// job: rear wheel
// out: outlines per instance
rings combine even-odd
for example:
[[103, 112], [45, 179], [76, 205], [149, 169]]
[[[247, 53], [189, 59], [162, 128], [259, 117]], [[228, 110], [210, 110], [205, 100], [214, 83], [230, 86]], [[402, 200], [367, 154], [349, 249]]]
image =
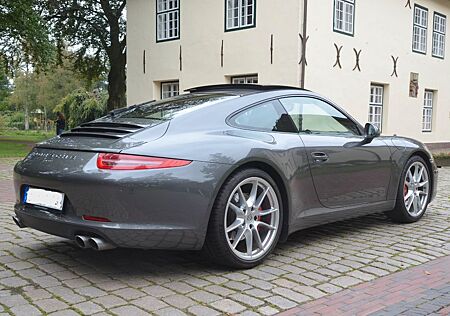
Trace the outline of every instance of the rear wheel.
[[403, 223], [410, 223], [418, 221], [424, 214], [428, 205], [431, 191], [430, 176], [429, 170], [424, 160], [418, 156], [413, 156], [407, 163], [402, 173], [398, 191], [396, 205], [393, 211], [387, 213], [388, 216], [395, 221]]
[[281, 231], [282, 215], [282, 205], [279, 191], [274, 180], [264, 171], [257, 169], [246, 169], [236, 173], [224, 184], [219, 193], [212, 211], [205, 243], [205, 249], [210, 257], [218, 263], [237, 268], [250, 268], [262, 262], [273, 249], [277, 243]]

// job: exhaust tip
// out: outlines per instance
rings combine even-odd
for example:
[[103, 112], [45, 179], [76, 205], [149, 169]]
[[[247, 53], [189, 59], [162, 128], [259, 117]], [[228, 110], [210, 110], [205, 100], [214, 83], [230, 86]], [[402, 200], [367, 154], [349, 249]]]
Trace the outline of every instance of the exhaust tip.
[[15, 224], [20, 228], [24, 228], [26, 227], [17, 216], [12, 216], [12, 218]]
[[99, 246], [94, 238], [90, 238], [88, 241], [88, 243], [89, 247], [90, 247], [95, 250], [97, 251], [99, 250]]
[[88, 239], [88, 246], [97, 251], [100, 251], [112, 249], [116, 248], [115, 246], [107, 242], [100, 238], [92, 237]]
[[76, 236], [75, 237], [75, 242], [79, 247], [84, 249], [89, 247], [88, 238], [88, 237], [78, 235]]

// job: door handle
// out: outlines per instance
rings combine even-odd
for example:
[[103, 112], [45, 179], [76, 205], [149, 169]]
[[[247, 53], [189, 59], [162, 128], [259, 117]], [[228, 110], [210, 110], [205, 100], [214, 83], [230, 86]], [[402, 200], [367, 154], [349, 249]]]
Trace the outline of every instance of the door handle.
[[311, 154], [313, 158], [314, 162], [319, 163], [328, 161], [329, 158], [327, 154], [322, 152], [313, 152]]

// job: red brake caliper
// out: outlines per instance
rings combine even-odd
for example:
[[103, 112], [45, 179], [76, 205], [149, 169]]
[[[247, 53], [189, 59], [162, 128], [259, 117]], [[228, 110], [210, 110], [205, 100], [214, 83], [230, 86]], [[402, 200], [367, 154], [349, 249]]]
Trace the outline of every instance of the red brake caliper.
[[[257, 216], [257, 220], [260, 221], [261, 221], [262, 217], [263, 216]], [[258, 229], [259, 232], [261, 229], [261, 228], [259, 225], [257, 229]], [[261, 207], [257, 210], [262, 211], [262, 207]]]
[[406, 196], [408, 192], [408, 187], [405, 182], [404, 187], [404, 196]]

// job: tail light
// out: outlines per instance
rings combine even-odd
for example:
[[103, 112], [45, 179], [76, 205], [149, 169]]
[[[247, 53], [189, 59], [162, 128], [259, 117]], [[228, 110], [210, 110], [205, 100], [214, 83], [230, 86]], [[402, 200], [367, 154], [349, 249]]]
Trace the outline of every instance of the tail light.
[[116, 170], [137, 170], [158, 169], [180, 167], [188, 165], [193, 161], [186, 160], [182, 160], [166, 158], [153, 157], [130, 155], [124, 154], [104, 153], [100, 153], [97, 158], [97, 166], [99, 169]]
[[87, 221], [104, 222], [111, 222], [110, 220], [106, 218], [93, 216], [88, 215], [84, 215], [83, 214], [82, 219]]

